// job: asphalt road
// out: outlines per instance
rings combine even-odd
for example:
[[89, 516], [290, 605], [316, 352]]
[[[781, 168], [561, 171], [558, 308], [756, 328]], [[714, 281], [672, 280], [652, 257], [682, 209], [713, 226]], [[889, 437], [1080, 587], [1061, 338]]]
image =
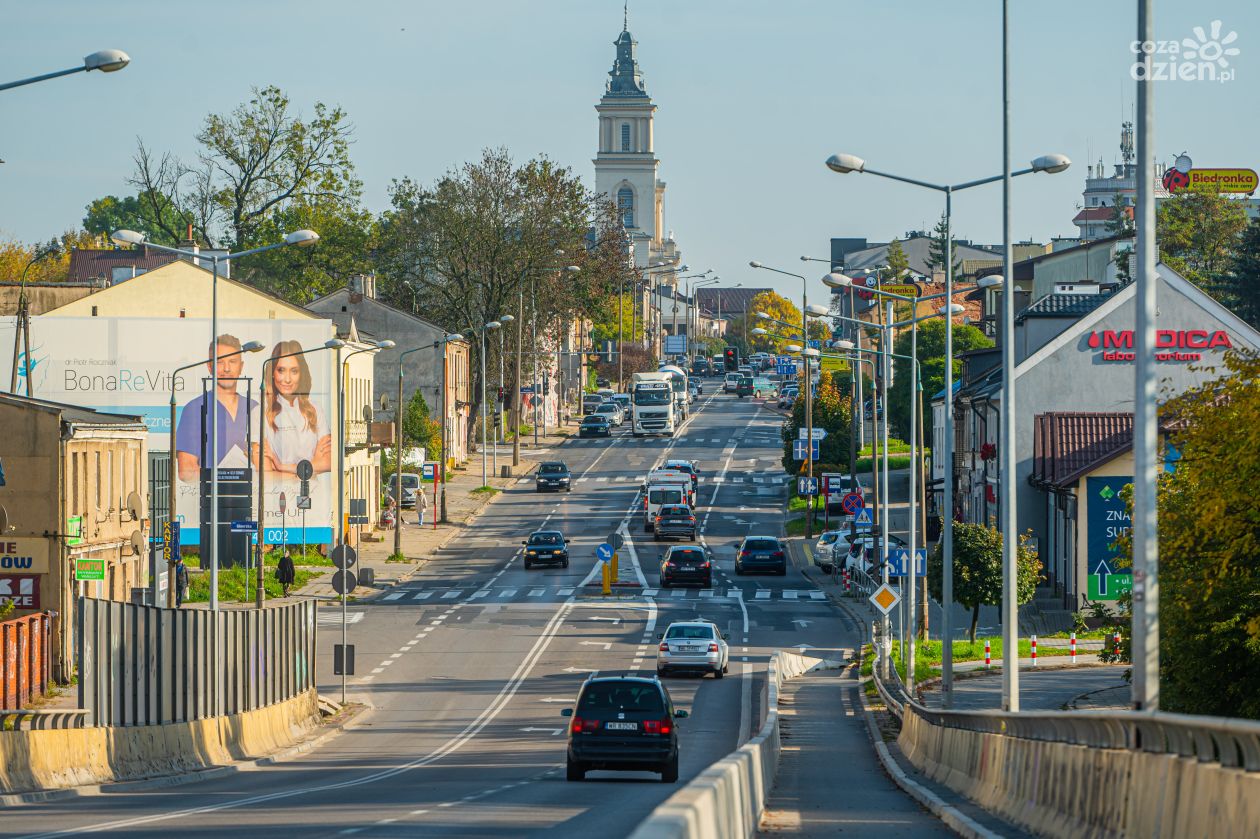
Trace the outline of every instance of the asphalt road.
[[[757, 726], [766, 662], [773, 650], [806, 644], [826, 651], [855, 647], [858, 628], [793, 567], [786, 577], [734, 577], [732, 544], [748, 533], [781, 534], [784, 477], [780, 466], [779, 417], [752, 402], [710, 392], [697, 402], [691, 418], [675, 438], [633, 439], [625, 429], [611, 440], [570, 440], [547, 457], [566, 460], [576, 478], [572, 493], [539, 495], [528, 480], [507, 491], [478, 518], [474, 529], [407, 583], [375, 601], [350, 607], [349, 641], [356, 645], [357, 675], [349, 681], [349, 698], [369, 706], [345, 731], [311, 752], [278, 765], [163, 790], [97, 796], [12, 809], [0, 821], [2, 835], [59, 835], [84, 832], [192, 837], [240, 834], [252, 837], [380, 836], [507, 837], [546, 831], [549, 836], [625, 836], [656, 806], [692, 777], [747, 739]], [[588, 671], [654, 671], [656, 637], [671, 621], [698, 616], [713, 620], [730, 635], [731, 667], [726, 679], [671, 677], [666, 683], [677, 705], [692, 712], [680, 725], [680, 782], [664, 785], [655, 774], [591, 772], [584, 784], [564, 781], [564, 717]], [[718, 573], [712, 590], [658, 590], [656, 567], [662, 547], [643, 532], [637, 496], [641, 476], [667, 456], [696, 460], [703, 471], [698, 503], [704, 540], [716, 553]], [[595, 546], [619, 527], [631, 540], [621, 556], [623, 577], [644, 583], [632, 593], [605, 599], [588, 583], [596, 580]], [[570, 568], [522, 569], [520, 539], [543, 524], [564, 531], [572, 541]], [[320, 690], [338, 697], [340, 678], [331, 676], [331, 646], [340, 639], [339, 610], [326, 608], [320, 612]]]

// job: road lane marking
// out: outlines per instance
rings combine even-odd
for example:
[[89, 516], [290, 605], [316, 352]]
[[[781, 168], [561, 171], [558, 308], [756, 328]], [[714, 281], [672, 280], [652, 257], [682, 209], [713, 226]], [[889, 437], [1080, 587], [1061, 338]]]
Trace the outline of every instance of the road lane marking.
[[451, 590], [443, 593], [442, 599], [450, 599], [455, 598], [459, 596], [461, 592], [458, 590]]
[[420, 591], [415, 593], [411, 599], [416, 600], [425, 600], [429, 598], [433, 595], [433, 591]]
[[381, 599], [387, 601], [391, 601], [400, 599], [405, 596], [408, 592], [400, 592], [402, 591], [388, 594]]
[[770, 598], [771, 594], [770, 590], [758, 590], [755, 594], [755, 599], [762, 600]]

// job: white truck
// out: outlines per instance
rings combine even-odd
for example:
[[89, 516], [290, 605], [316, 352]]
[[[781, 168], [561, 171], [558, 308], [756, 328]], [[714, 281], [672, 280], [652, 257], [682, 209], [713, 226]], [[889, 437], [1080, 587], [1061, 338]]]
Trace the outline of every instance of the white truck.
[[692, 497], [689, 476], [680, 473], [675, 477], [663, 476], [648, 483], [643, 492], [644, 504], [644, 519], [643, 523], [645, 532], [654, 532], [656, 516], [662, 506], [684, 505], [692, 507]]
[[689, 382], [688, 375], [682, 368], [674, 365], [660, 365], [658, 372], [668, 374], [674, 396], [675, 405], [684, 421], [689, 413], [689, 397], [688, 386]]
[[643, 436], [647, 434], [662, 434], [672, 437], [677, 426], [672, 381], [670, 374], [660, 372], [652, 373], [643, 372], [633, 374], [631, 388], [632, 432], [635, 437]]

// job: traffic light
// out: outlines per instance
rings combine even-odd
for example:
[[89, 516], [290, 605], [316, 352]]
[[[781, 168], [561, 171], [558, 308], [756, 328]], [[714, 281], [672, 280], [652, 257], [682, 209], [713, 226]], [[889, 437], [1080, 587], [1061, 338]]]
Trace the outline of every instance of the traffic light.
[[732, 347], [727, 347], [724, 352], [724, 363], [726, 371], [731, 372], [737, 371], [739, 364], [739, 357], [737, 349]]

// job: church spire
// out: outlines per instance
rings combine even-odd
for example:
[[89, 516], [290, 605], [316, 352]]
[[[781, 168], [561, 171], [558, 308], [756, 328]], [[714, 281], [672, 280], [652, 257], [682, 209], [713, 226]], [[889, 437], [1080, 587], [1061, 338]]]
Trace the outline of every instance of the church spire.
[[613, 67], [609, 74], [610, 78], [607, 84], [607, 95], [612, 96], [636, 97], [647, 98], [641, 71], [637, 65], [636, 51], [637, 43], [628, 30], [628, 0], [623, 7], [623, 29], [615, 43], [616, 53]]

